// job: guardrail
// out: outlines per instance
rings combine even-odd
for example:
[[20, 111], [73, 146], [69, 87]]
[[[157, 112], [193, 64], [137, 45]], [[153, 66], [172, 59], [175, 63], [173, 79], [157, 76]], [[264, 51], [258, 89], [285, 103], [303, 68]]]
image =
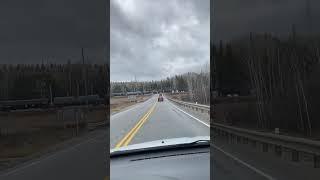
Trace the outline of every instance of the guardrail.
[[177, 100], [170, 98], [167, 97], [167, 99], [171, 101], [181, 105], [185, 107], [190, 108], [197, 111], [206, 112], [209, 114], [210, 114], [210, 106], [199, 104], [191, 103]]
[[260, 145], [261, 150], [264, 152], [273, 152], [277, 156], [297, 162], [303, 161], [309, 164], [313, 164], [313, 167], [320, 168], [320, 142], [318, 141], [307, 139], [295, 137], [285, 136], [285, 135], [254, 131], [230, 126], [212, 122], [211, 127], [215, 136], [220, 136], [225, 138], [229, 142], [235, 142], [239, 144], [252, 144], [253, 147], [256, 147]]
[[[213, 131], [215, 137], [220, 136], [224, 138], [229, 142], [235, 142], [239, 144], [250, 144], [254, 147], [259, 147], [264, 152], [273, 152], [276, 156], [281, 157], [285, 159], [290, 159], [291, 161], [298, 162], [304, 161], [308, 164], [312, 164], [313, 168], [320, 168], [320, 141], [313, 140], [302, 138], [287, 136], [279, 134], [275, 134], [266, 132], [262, 132], [240, 128], [235, 127], [222, 124], [218, 123], [211, 122], [210, 125]], [[210, 113], [210, 106], [186, 102], [181, 101], [173, 99], [167, 97], [167, 99], [183, 106], [197, 110], [205, 111]], [[214, 115], [214, 113], [210, 115]]]
[[106, 127], [108, 123], [106, 122], [108, 121], [103, 121], [99, 122], [88, 122], [87, 127], [89, 131], [91, 131], [99, 127]]

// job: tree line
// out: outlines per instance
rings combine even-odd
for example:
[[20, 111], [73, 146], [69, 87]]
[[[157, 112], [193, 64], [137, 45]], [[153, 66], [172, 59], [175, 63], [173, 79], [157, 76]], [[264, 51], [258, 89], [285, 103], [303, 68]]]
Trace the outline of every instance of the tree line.
[[76, 63], [74, 64], [70, 63], [64, 64], [6, 64], [0, 65], [0, 100], [28, 99], [41, 98], [46, 98], [62, 96], [77, 96], [93, 94], [98, 94], [102, 97], [104, 97], [108, 94], [109, 72], [109, 66], [106, 64], [86, 64]]
[[274, 128], [276, 127], [298, 131], [310, 136], [320, 124], [318, 120], [320, 115], [317, 111], [317, 107], [320, 96], [318, 93], [320, 89], [320, 68], [319, 64], [320, 52], [320, 39], [316, 37], [310, 37], [299, 35], [293, 29], [289, 37], [285, 39], [281, 39], [268, 33], [260, 34], [251, 33], [246, 37], [240, 39], [211, 45], [211, 52], [213, 56], [212, 90], [218, 92], [219, 96], [225, 96], [230, 93], [237, 93], [243, 96], [255, 96], [256, 100], [256, 111], [257, 117], [255, 122], [258, 127], [265, 128]]
[[176, 75], [172, 77], [168, 77], [165, 79], [157, 81], [132, 82], [111, 82], [111, 93], [121, 93], [125, 94], [128, 92], [138, 91], [143, 92], [150, 92], [154, 91], [163, 92], [170, 92], [175, 91], [184, 92], [188, 92], [191, 100], [201, 103], [208, 104], [210, 101], [210, 76], [208, 69], [199, 73], [191, 72], [186, 73], [181, 75]]

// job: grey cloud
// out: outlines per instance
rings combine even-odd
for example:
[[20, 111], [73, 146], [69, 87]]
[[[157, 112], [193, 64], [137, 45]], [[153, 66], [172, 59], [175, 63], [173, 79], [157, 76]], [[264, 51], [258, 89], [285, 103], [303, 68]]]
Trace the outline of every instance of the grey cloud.
[[[320, 29], [319, 23], [316, 23], [320, 16], [320, 11], [317, 10], [320, 8], [320, 1], [316, 0], [240, 0], [242, 1], [234, 0], [214, 0], [214, 9], [212, 21], [213, 25], [212, 37], [215, 42], [222, 40], [229, 40], [243, 36], [248, 36], [249, 32], [267, 32], [272, 33], [278, 36], [285, 37], [290, 33], [293, 24], [294, 24], [298, 33], [318, 33]], [[309, 10], [310, 16], [307, 15], [307, 1], [310, 2]]]
[[67, 61], [67, 58], [71, 58], [77, 61], [81, 54], [81, 47], [86, 48], [87, 54], [93, 62], [101, 62], [105, 61], [104, 54], [106, 47], [106, 37], [107, 33], [106, 18], [107, 1], [103, 0], [93, 0], [91, 1], [81, 0], [0, 0], [0, 22], [1, 26], [0, 31], [0, 63], [38, 63], [42, 58], [54, 57], [54, 61], [58, 63]]
[[209, 0], [196, 1], [192, 0], [181, 1], [179, 0], [161, 1], [139, 0], [127, 0], [120, 3], [116, 0], [112, 0], [110, 10], [111, 25], [110, 30], [110, 44], [111, 80], [116, 81], [133, 80], [135, 76], [140, 80], [156, 80], [181, 73], [198, 70], [198, 67], [209, 62], [210, 22], [210, 11]]

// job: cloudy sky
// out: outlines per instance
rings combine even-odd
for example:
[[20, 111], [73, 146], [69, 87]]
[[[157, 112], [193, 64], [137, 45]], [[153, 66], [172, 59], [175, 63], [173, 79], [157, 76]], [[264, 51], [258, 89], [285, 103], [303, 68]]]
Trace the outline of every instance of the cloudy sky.
[[320, 0], [214, 0], [214, 11], [212, 20], [213, 22], [213, 26], [212, 37], [216, 43], [222, 40], [230, 40], [236, 38], [240, 38], [243, 36], [249, 36], [249, 32], [257, 32], [261, 33], [268, 32], [280, 37], [286, 37], [290, 34], [293, 24], [295, 25], [297, 33], [320, 33], [320, 23], [317, 22], [320, 17]]
[[7, 63], [41, 63], [43, 59], [53, 63], [66, 63], [69, 58], [75, 61], [79, 60], [81, 56], [81, 47], [85, 48], [85, 52], [89, 57], [90, 62], [106, 62], [105, 55], [106, 35], [108, 34], [106, 10], [107, 8], [107, 0], [13, 0], [0, 0], [0, 64]]
[[201, 67], [209, 64], [210, 34], [210, 0], [174, 0], [166, 1], [144, 0], [111, 0], [110, 9], [110, 61], [111, 81], [129, 81], [134, 80], [135, 76], [138, 81], [151, 80], [158, 80], [166, 77], [191, 71], [199, 71]]

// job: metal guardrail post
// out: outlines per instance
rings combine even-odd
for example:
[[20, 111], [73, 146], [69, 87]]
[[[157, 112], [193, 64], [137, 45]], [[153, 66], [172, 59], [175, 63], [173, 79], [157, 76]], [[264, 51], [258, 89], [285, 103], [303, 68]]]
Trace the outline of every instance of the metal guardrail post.
[[207, 111], [210, 116], [210, 106], [199, 104], [192, 103], [186, 102], [181, 101], [172, 99], [170, 98], [166, 98], [169, 100], [176, 103], [181, 105], [181, 106], [189, 108], [193, 110], [200, 111], [203, 113], [205, 111]]
[[320, 155], [314, 155], [314, 168], [320, 168]]
[[257, 141], [253, 140], [252, 141], [252, 147], [256, 148], [257, 146]]
[[258, 132], [250, 130], [224, 125], [216, 123], [212, 123], [212, 128], [215, 135], [221, 137], [225, 139], [230, 143], [243, 144], [249, 144], [253, 147], [259, 147], [258, 149], [263, 152], [273, 152], [276, 156], [297, 162], [302, 161], [301, 157], [304, 153], [313, 154], [313, 167], [320, 168], [320, 142], [312, 140], [292, 137], [267, 133]]
[[262, 151], [264, 152], [268, 152], [268, 143], [262, 143]]
[[278, 145], [276, 145], [275, 148], [275, 153], [276, 155], [281, 157], [282, 153], [282, 147]]
[[292, 161], [297, 162], [299, 161], [299, 151], [292, 149]]

